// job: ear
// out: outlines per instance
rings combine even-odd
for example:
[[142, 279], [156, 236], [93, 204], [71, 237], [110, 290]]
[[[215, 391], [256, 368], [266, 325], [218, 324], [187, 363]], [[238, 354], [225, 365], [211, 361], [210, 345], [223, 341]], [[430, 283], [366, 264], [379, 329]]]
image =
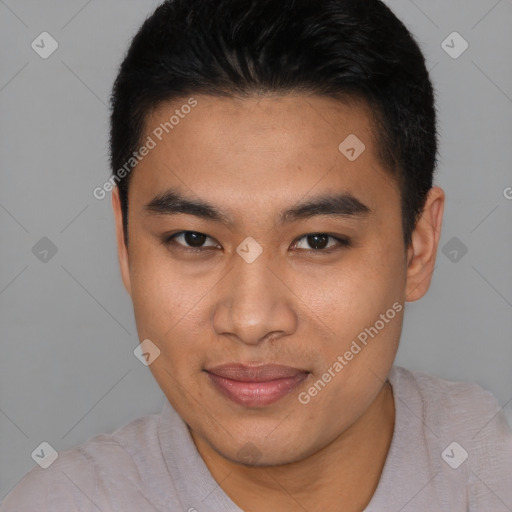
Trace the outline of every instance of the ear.
[[444, 191], [439, 187], [433, 187], [429, 191], [424, 208], [420, 217], [412, 234], [412, 239], [407, 251], [407, 259], [408, 263], [407, 274], [406, 294], [405, 299], [410, 302], [415, 301], [424, 296], [429, 289], [435, 265], [437, 251], [441, 233], [442, 221], [444, 209], [445, 197]]
[[126, 247], [124, 236], [121, 204], [119, 196], [119, 190], [116, 185], [112, 193], [112, 205], [115, 221], [118, 257], [120, 265], [121, 276], [126, 290], [131, 297], [131, 285], [129, 267], [129, 258], [127, 246]]

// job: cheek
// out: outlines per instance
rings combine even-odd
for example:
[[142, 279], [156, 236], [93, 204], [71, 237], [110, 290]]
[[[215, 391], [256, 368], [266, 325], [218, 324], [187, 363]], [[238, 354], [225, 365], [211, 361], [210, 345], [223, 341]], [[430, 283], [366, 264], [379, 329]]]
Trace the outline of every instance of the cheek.
[[198, 276], [187, 275], [181, 266], [165, 256], [165, 251], [141, 244], [131, 257], [132, 264], [131, 268], [132, 298], [137, 329], [140, 339], [150, 339], [160, 348], [162, 358], [160, 362], [165, 361], [165, 366], [173, 373], [187, 368], [192, 369], [195, 365], [193, 359], [194, 354], [202, 353], [199, 347], [200, 341], [205, 338], [204, 331], [209, 327], [208, 312], [205, 307], [208, 303], [208, 292], [218, 279], [214, 275]]
[[301, 291], [300, 295], [304, 302], [324, 324], [333, 328], [331, 334], [346, 339], [353, 337], [362, 329], [372, 324], [397, 301], [402, 303], [405, 284], [405, 271], [402, 259], [382, 244], [375, 244], [371, 247], [354, 251], [337, 265], [330, 267], [328, 272], [321, 269], [303, 273], [295, 279], [297, 289]]
[[130, 274], [133, 305], [139, 336], [151, 339], [161, 338], [163, 333], [172, 328], [175, 318], [178, 314], [179, 306], [182, 300], [183, 287], [178, 285], [176, 281], [177, 277], [171, 266], [162, 257], [159, 250], [139, 242], [130, 255]]

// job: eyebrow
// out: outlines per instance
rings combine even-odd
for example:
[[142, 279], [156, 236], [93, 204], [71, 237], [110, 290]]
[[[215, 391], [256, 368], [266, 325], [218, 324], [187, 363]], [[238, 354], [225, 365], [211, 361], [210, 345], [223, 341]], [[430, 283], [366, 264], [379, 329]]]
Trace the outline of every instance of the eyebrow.
[[[277, 224], [289, 223], [299, 220], [304, 220], [316, 216], [329, 216], [346, 219], [351, 218], [362, 218], [373, 212], [371, 209], [351, 194], [346, 192], [341, 193], [320, 195], [305, 202], [299, 203], [281, 213], [278, 220]], [[170, 189], [153, 197], [149, 203], [145, 205], [144, 210], [151, 214], [164, 215], [186, 214], [232, 226], [236, 222], [233, 216], [202, 200], [188, 198], [176, 189]]]

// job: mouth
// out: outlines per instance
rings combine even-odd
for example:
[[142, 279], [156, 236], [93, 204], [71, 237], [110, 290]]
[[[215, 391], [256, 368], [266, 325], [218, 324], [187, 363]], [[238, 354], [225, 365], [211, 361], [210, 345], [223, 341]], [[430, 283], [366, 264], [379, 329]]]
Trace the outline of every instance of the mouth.
[[209, 368], [205, 370], [211, 382], [216, 390], [235, 403], [247, 407], [263, 407], [275, 403], [289, 394], [307, 378], [310, 372], [292, 367], [273, 364], [266, 364], [255, 366], [249, 366], [237, 363], [232, 363]]

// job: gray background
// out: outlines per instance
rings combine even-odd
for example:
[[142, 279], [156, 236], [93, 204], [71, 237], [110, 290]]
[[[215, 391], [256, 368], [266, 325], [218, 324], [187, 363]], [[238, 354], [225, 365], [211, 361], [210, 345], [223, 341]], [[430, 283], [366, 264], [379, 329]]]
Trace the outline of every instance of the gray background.
[[[0, 500], [35, 463], [29, 455], [44, 440], [59, 451], [80, 444], [98, 432], [109, 432], [138, 416], [160, 411], [164, 398], [149, 372], [132, 354], [138, 341], [129, 297], [121, 284], [116, 253], [110, 195], [100, 202], [91, 193], [108, 178], [108, 99], [117, 68], [135, 30], [159, 2], [148, 0], [0, 0], [0, 337]], [[388, 0], [388, 4], [414, 33], [426, 55], [437, 93], [441, 144], [437, 183], [447, 191], [447, 201], [441, 247], [431, 289], [422, 301], [406, 305], [406, 319], [397, 363], [454, 380], [475, 381], [495, 394], [508, 416], [512, 417], [512, 235], [512, 188], [512, 78], [510, 59], [512, 44], [512, 0]], [[48, 59], [42, 59], [30, 46], [42, 31], [48, 31], [60, 46]], [[468, 50], [455, 60], [440, 45], [455, 30], [470, 44]], [[48, 253], [44, 262], [39, 240], [47, 236], [57, 248], [56, 254]]]

